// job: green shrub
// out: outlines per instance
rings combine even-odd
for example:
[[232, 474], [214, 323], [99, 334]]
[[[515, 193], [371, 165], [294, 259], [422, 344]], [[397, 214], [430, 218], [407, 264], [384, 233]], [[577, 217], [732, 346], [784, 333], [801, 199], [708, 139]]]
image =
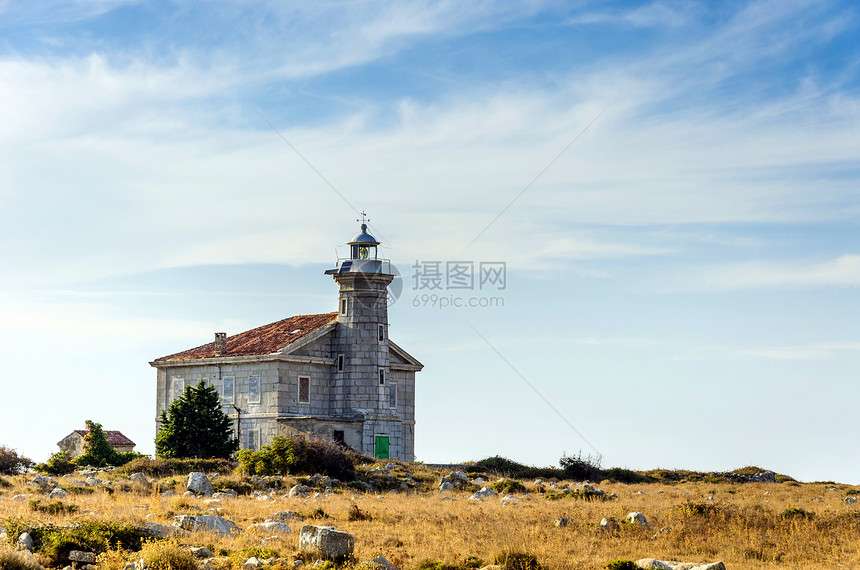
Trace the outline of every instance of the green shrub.
[[21, 473], [34, 464], [29, 458], [19, 454], [14, 450], [4, 446], [0, 446], [0, 474], [7, 475], [16, 475]]
[[250, 475], [322, 474], [342, 480], [352, 480], [355, 476], [355, 466], [350, 456], [342, 447], [331, 441], [308, 436], [301, 435], [287, 438], [280, 436], [274, 437], [270, 444], [257, 451], [241, 450], [238, 455], [241, 470]]
[[535, 555], [526, 552], [510, 551], [504, 551], [497, 554], [495, 558], [495, 562], [506, 570], [540, 570], [540, 566]]
[[686, 503], [677, 507], [681, 514], [688, 516], [707, 516], [714, 515], [720, 511], [716, 505], [705, 503]]
[[472, 555], [467, 555], [463, 563], [463, 568], [469, 568], [476, 569], [481, 568], [485, 566], [484, 562], [482, 559]]
[[779, 513], [778, 516], [783, 519], [811, 519], [814, 517], [814, 513], [805, 510], [800, 507], [794, 506], [789, 504], [788, 507]]
[[632, 560], [619, 559], [608, 563], [605, 568], [608, 570], [637, 570], [640, 568]]
[[72, 514], [78, 511], [78, 507], [76, 505], [63, 503], [64, 502], [58, 500], [52, 501], [48, 500], [43, 502], [41, 499], [31, 499], [28, 504], [31, 510], [51, 515], [57, 515]]
[[69, 474], [74, 472], [76, 468], [76, 464], [71, 461], [67, 453], [61, 451], [51, 455], [47, 462], [38, 464], [34, 467], [37, 471], [57, 476]]
[[502, 479], [491, 484], [492, 489], [498, 493], [510, 494], [517, 493], [525, 493], [527, 490], [524, 484], [518, 481], [510, 479]]
[[40, 553], [48, 559], [51, 567], [64, 567], [68, 562], [68, 554], [73, 550], [78, 550], [101, 553], [113, 548], [136, 551], [140, 549], [143, 539], [149, 535], [145, 530], [129, 525], [86, 521], [70, 527], [58, 527], [53, 525], [33, 526], [22, 520], [7, 520], [2, 522], [9, 536], [18, 536], [23, 532], [28, 532], [34, 541], [34, 550]]
[[208, 473], [217, 472], [223, 474], [231, 473], [237, 465], [229, 460], [221, 459], [190, 459], [160, 458], [152, 459], [145, 456], [133, 460], [114, 471], [118, 474], [127, 476], [137, 472], [142, 472], [150, 477], [159, 478], [177, 475], [186, 475], [192, 472], [204, 472]]
[[574, 456], [567, 456], [565, 453], [558, 462], [564, 471], [564, 477], [577, 480], [599, 480], [603, 478], [600, 467], [601, 457], [587, 456], [583, 457], [580, 451]]
[[615, 482], [631, 484], [655, 482], [655, 480], [638, 472], [629, 469], [614, 467], [602, 471], [602, 478]]
[[425, 559], [419, 563], [418, 570], [458, 570], [457, 566], [452, 566], [436, 560], [430, 559]]

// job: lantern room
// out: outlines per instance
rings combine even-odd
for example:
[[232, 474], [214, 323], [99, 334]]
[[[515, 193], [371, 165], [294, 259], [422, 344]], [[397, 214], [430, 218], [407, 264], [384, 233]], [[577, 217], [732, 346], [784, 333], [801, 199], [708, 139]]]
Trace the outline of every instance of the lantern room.
[[348, 244], [350, 247], [350, 260], [377, 260], [377, 247], [379, 243], [374, 237], [367, 232], [367, 225], [362, 223], [361, 228], [361, 232], [354, 237]]

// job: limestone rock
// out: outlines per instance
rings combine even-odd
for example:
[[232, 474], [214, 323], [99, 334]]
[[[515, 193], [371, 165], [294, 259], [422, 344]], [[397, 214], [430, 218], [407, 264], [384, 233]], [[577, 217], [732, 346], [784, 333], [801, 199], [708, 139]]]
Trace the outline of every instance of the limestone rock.
[[488, 487], [484, 487], [478, 491], [473, 494], [470, 498], [470, 500], [480, 501], [486, 498], [497, 496], [497, 493]]
[[136, 472], [129, 477], [129, 480], [134, 483], [148, 485], [149, 481], [145, 474], [140, 472]]
[[158, 538], [167, 538], [183, 531], [177, 527], [147, 521], [144, 524], [144, 529], [152, 536]]
[[355, 538], [352, 534], [337, 530], [333, 527], [325, 527], [310, 525], [305, 525], [300, 530], [299, 545], [300, 551], [314, 553], [323, 558], [330, 560], [342, 559], [353, 555]]
[[284, 534], [290, 534], [291, 530], [289, 526], [283, 522], [271, 521], [266, 521], [266, 522], [249, 525], [246, 530], [263, 531], [267, 533]]
[[466, 473], [462, 471], [452, 471], [447, 478], [452, 481], [455, 481], [464, 483], [468, 483], [468, 477]]
[[74, 550], [69, 552], [68, 559], [72, 562], [81, 562], [89, 564], [95, 563], [96, 558], [96, 554], [93, 552], [89, 552]]
[[303, 485], [296, 485], [290, 489], [289, 494], [289, 498], [298, 497], [307, 497], [312, 493], [312, 489], [310, 487]]
[[455, 490], [455, 486], [452, 482], [448, 481], [442, 481], [440, 485], [439, 490], [441, 492], [450, 492], [454, 490]]
[[625, 522], [629, 524], [634, 525], [632, 524], [640, 525], [648, 530], [649, 526], [647, 519], [642, 513], [638, 512], [630, 512], [625, 518]]
[[289, 521], [291, 520], [300, 521], [304, 520], [304, 516], [295, 511], [278, 511], [273, 514], [272, 516], [272, 520]]
[[561, 517], [563, 518], [556, 519], [554, 522], [554, 526], [557, 527], [566, 527], [574, 522], [574, 520], [570, 518], [566, 517]]
[[218, 516], [210, 515], [180, 515], [174, 517], [173, 526], [184, 530], [193, 532], [200, 531], [208, 531], [217, 533], [226, 536], [238, 531], [238, 527], [233, 522]]
[[190, 547], [190, 552], [197, 558], [204, 559], [213, 558], [214, 554], [206, 547]]
[[34, 542], [31, 536], [26, 532], [22, 532], [19, 536], [17, 540], [17, 545], [19, 549], [31, 550], [34, 546]]
[[388, 559], [381, 555], [379, 555], [370, 562], [383, 570], [398, 570], [400, 568], [391, 563]]
[[658, 560], [651, 558], [637, 560], [636, 564], [639, 568], [652, 570], [726, 570], [725, 566], [722, 562], [704, 563], [695, 563]]
[[163, 497], [175, 496], [176, 495], [175, 491], [171, 490], [166, 490], [160, 495]]
[[62, 499], [68, 496], [67, 492], [61, 488], [57, 487], [58, 488], [54, 488], [48, 496], [49, 499]]
[[26, 500], [28, 499], [28, 495], [24, 494], [18, 494], [14, 496], [10, 499], [19, 501]]
[[598, 530], [605, 531], [614, 531], [618, 529], [618, 523], [614, 519], [610, 518], [603, 518], [600, 522], [598, 526]]
[[188, 475], [186, 483], [186, 489], [196, 494], [201, 494], [206, 496], [210, 496], [214, 493], [210, 481], [207, 475], [201, 472], [193, 472]]
[[236, 491], [232, 489], [227, 489], [223, 491], [215, 492], [212, 496], [213, 499], [223, 499], [228, 498], [235, 499], [238, 495]]
[[501, 499], [501, 503], [503, 506], [514, 505], [518, 504], [520, 499], [515, 496], [511, 495], [506, 495]]
[[857, 501], [858, 500], [854, 497], [848, 497], [845, 499], [845, 503], [848, 504], [855, 504]]

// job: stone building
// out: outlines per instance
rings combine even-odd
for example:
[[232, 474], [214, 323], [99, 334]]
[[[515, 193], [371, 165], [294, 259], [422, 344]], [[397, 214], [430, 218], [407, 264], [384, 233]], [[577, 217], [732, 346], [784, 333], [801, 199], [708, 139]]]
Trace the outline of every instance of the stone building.
[[377, 242], [362, 223], [360, 233], [349, 242], [349, 258], [338, 260], [336, 268], [325, 271], [340, 285], [337, 312], [295, 316], [231, 336], [216, 332], [214, 342], [154, 360], [150, 364], [157, 369], [156, 419], [187, 386], [203, 380], [218, 389], [224, 412], [234, 419], [241, 449], [258, 449], [276, 435], [307, 433], [340, 442], [365, 454], [386, 458], [414, 461], [415, 375], [424, 365], [388, 338], [388, 286], [394, 278], [389, 261], [377, 257]]
[[[87, 433], [87, 430], [75, 430], [60, 441], [57, 444], [61, 451], [65, 452], [72, 458], [82, 455], [84, 451], [84, 437]], [[106, 439], [111, 446], [118, 452], [132, 452], [136, 444], [131, 440], [119, 431], [113, 430], [103, 430]]]

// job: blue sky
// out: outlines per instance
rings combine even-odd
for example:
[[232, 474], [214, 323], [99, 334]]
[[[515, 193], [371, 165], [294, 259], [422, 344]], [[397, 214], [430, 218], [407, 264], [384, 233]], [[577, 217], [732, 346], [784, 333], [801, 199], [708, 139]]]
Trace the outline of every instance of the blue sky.
[[[91, 418], [153, 450], [155, 358], [207, 342], [217, 329], [231, 334], [291, 315], [334, 310], [337, 289], [323, 273], [355, 230], [361, 209], [404, 277], [404, 292], [391, 310], [392, 338], [427, 365], [418, 380], [416, 454], [424, 462], [460, 461], [500, 454], [534, 465], [555, 465], [562, 453], [602, 453], [604, 465], [725, 470], [753, 463], [807, 480], [860, 481], [857, 453], [860, 347], [858, 218], [860, 214], [860, 14], [854, 3], [833, 1], [667, 2], [214, 2], [56, 1], [36, 2], [0, 2], [0, 344], [6, 374], [0, 443], [44, 460], [62, 437]], [[465, 298], [501, 297], [504, 307], [430, 309], [412, 283], [415, 261], [505, 261], [508, 286], [502, 291], [444, 291]]]

